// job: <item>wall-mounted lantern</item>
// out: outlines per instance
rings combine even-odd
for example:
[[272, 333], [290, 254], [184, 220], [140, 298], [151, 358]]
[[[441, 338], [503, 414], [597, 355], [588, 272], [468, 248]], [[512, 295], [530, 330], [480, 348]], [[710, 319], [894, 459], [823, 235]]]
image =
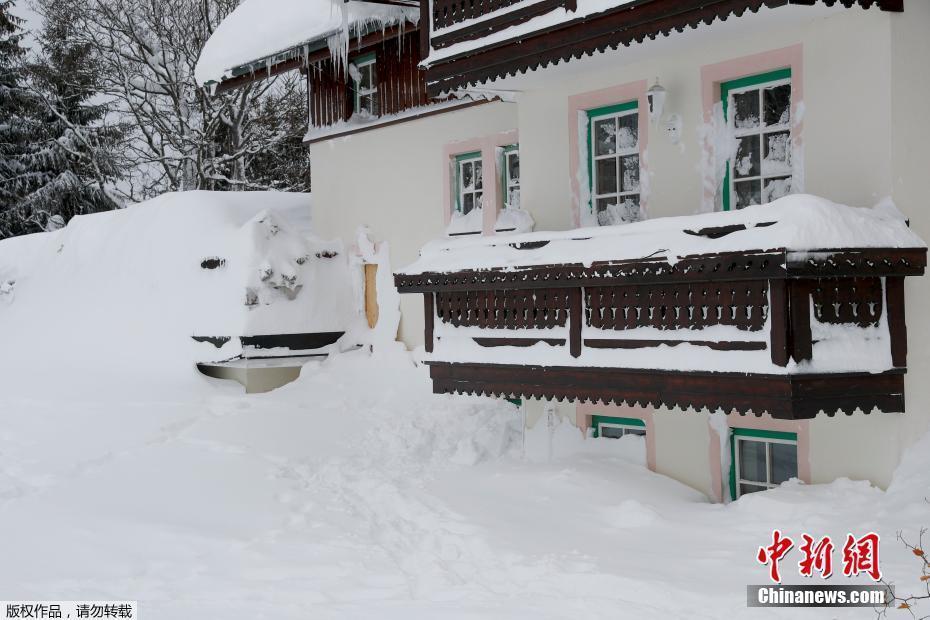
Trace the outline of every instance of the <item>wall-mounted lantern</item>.
[[655, 84], [647, 90], [647, 98], [649, 106], [649, 115], [650, 121], [654, 126], [659, 122], [662, 116], [667, 93], [665, 88], [660, 85], [657, 77]]

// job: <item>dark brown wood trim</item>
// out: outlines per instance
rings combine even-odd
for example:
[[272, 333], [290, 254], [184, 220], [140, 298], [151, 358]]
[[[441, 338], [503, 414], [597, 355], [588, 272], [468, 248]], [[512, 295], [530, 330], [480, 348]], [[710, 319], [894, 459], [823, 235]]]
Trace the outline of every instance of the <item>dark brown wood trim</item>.
[[649, 339], [587, 339], [583, 340], [585, 347], [604, 349], [629, 349], [652, 348], [664, 345], [672, 347], [684, 344], [689, 344], [720, 351], [751, 351], [766, 350], [767, 344], [762, 341], [716, 341], [694, 340], [668, 339], [655, 340]]
[[811, 360], [813, 356], [810, 307], [811, 301], [811, 283], [806, 280], [792, 280], [787, 283], [787, 290], [789, 310], [789, 345], [792, 359], [798, 363]]
[[[811, 252], [813, 258], [790, 265], [785, 250], [759, 250], [687, 256], [672, 264], [663, 258], [596, 262], [589, 266], [578, 264], [545, 265], [450, 272], [430, 272], [408, 275], [395, 273], [395, 285], [404, 293], [451, 290], [463, 291], [492, 289], [499, 290], [621, 285], [645, 283], [683, 283], [699, 281], [739, 281], [765, 279], [770, 280], [821, 277], [872, 277], [894, 275], [923, 275], [926, 263], [926, 249], [875, 248], [861, 251], [847, 250]], [[829, 264], [835, 253], [844, 257], [843, 266], [834, 268]], [[853, 261], [857, 268], [853, 269], [846, 261]]]
[[[436, 94], [537, 68], [634, 43], [684, 30], [742, 14], [748, 10], [754, 12], [765, 6], [772, 8], [788, 5], [790, 0], [637, 0], [601, 13], [587, 16], [457, 55], [434, 64], [427, 71], [430, 93]], [[874, 5], [890, 11], [901, 11], [901, 0], [820, 0], [827, 4], [841, 4], [848, 7], [857, 4], [866, 8]]]
[[761, 415], [765, 412], [778, 419], [810, 419], [822, 411], [832, 416], [841, 411], [851, 415], [857, 408], [869, 414], [874, 409], [884, 412], [904, 412], [904, 371], [897, 370], [879, 374], [863, 373], [848, 373], [805, 375], [786, 375], [698, 372], [590, 367], [557, 367], [429, 362], [434, 393], [453, 393], [614, 404], [693, 409], [723, 410], [728, 413]]
[[773, 364], [783, 367], [787, 366], [790, 355], [788, 344], [788, 333], [789, 329], [788, 316], [788, 301], [785, 280], [770, 280], [769, 284], [770, 304], [769, 302], [771, 358]]
[[420, 58], [425, 59], [429, 55], [430, 47], [431, 28], [430, 9], [430, 0], [419, 0], [420, 10], [420, 21], [418, 26], [419, 32], [419, 40]]
[[927, 248], [912, 248], [864, 249], [844, 248], [840, 249], [805, 252], [788, 252], [787, 257], [787, 267], [792, 277], [800, 278], [821, 277], [859, 277], [867, 275], [872, 277], [922, 275], [927, 265]]
[[582, 307], [582, 289], [577, 287], [569, 290], [568, 303], [569, 333], [569, 344], [571, 356], [576, 358], [581, 356], [582, 342], [582, 320], [583, 316]]
[[418, 114], [406, 116], [382, 122], [374, 121], [370, 124], [353, 128], [338, 132], [330, 133], [319, 137], [315, 137], [304, 141], [303, 144], [308, 145], [348, 136], [395, 125], [406, 122], [417, 120], [444, 113], [458, 111], [475, 106], [493, 102], [485, 99], [479, 99], [466, 102], [456, 106], [443, 107], [436, 109], [428, 109]]
[[476, 337], [472, 339], [480, 346], [490, 348], [507, 346], [520, 347], [529, 347], [539, 343], [544, 343], [553, 346], [564, 346], [567, 341], [563, 338], [503, 338], [481, 337]]
[[902, 368], [907, 366], [907, 334], [905, 310], [904, 277], [887, 277], [885, 281], [886, 304], [887, 320], [889, 332], [892, 362], [895, 367]]
[[320, 348], [334, 344], [345, 332], [320, 332], [318, 333], [283, 334], [244, 336], [240, 338], [242, 345], [260, 349], [287, 348], [293, 350], [307, 350]]
[[423, 293], [424, 301], [424, 325], [425, 323], [424, 338], [425, 350], [432, 353], [434, 349], [434, 332], [435, 310], [435, 305], [434, 301], [435, 293]]

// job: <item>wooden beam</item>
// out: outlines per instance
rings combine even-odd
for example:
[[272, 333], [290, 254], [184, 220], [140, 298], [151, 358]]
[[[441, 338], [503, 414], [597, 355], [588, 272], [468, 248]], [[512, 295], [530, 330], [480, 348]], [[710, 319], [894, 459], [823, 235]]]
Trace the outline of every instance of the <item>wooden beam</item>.
[[786, 367], [790, 356], [788, 341], [789, 326], [788, 319], [788, 301], [785, 280], [769, 280], [769, 295], [770, 299], [769, 308], [771, 357], [772, 363], [781, 367]]
[[894, 367], [903, 368], [907, 366], [907, 333], [905, 311], [904, 277], [889, 277], [885, 279], [886, 309], [892, 359]]
[[582, 291], [580, 287], [569, 289], [569, 331], [570, 353], [572, 357], [580, 357], [582, 345]]
[[434, 394], [454, 393], [607, 403], [688, 409], [760, 414], [767, 413], [777, 419], [812, 419], [821, 411], [831, 416], [841, 412], [850, 415], [857, 409], [899, 413], [903, 411], [904, 371], [896, 370], [880, 373], [840, 373], [805, 375], [770, 374], [592, 367], [546, 366], [503, 364], [429, 362]]
[[431, 353], [434, 349], [434, 326], [435, 314], [434, 293], [424, 293], [424, 312], [425, 334], [425, 350]]
[[810, 290], [811, 284], [808, 280], [792, 280], [787, 282], [787, 290], [789, 314], [789, 345], [792, 359], [797, 363], [811, 360], [813, 351], [810, 308], [811, 300]]

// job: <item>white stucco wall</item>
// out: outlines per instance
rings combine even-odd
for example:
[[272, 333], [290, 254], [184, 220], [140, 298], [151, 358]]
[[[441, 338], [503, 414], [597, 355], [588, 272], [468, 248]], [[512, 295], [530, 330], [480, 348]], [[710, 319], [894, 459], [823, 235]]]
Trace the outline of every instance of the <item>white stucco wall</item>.
[[[516, 125], [516, 104], [493, 102], [431, 116], [310, 145], [314, 202], [314, 228], [324, 238], [342, 238], [348, 246], [354, 243], [357, 228], [367, 224], [374, 240], [389, 242], [392, 269], [398, 269], [414, 261], [425, 243], [442, 235], [444, 230], [443, 195], [443, 148], [447, 143], [515, 129]], [[423, 343], [423, 301], [421, 295], [402, 295], [400, 337], [410, 348]]]
[[711, 436], [707, 413], [688, 410], [660, 408], [654, 412], [654, 426], [656, 438], [656, 451], [655, 460], [657, 472], [666, 475], [713, 497], [712, 469], [709, 464], [709, 451]]
[[571, 226], [570, 199], [568, 100], [571, 96], [646, 79], [653, 82], [657, 76], [668, 92], [665, 114], [679, 113], [683, 119], [682, 144], [674, 146], [656, 127], [649, 127], [648, 165], [650, 173], [649, 218], [692, 214], [699, 211], [702, 192], [700, 127], [703, 122], [701, 66], [799, 44], [804, 45], [804, 135], [807, 191], [850, 204], [868, 206], [891, 193], [891, 113], [890, 74], [891, 53], [889, 15], [878, 11], [848, 10], [817, 12], [808, 7], [792, 7], [792, 15], [829, 15], [812, 19], [799, 19], [778, 29], [743, 32], [733, 29], [727, 37], [685, 33], [687, 44], [671, 39], [644, 44], [640, 50], [622, 49], [575, 62], [543, 81], [542, 74], [518, 96], [522, 178], [522, 204], [532, 212], [539, 229], [564, 229]]

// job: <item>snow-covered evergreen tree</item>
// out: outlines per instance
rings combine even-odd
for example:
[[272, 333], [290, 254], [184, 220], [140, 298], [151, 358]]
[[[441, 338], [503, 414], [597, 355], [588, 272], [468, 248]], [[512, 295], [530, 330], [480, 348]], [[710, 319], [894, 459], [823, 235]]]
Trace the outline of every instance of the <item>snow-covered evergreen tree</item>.
[[44, 25], [38, 36], [39, 51], [28, 64], [29, 117], [22, 120], [31, 127], [29, 142], [15, 154], [16, 167], [20, 170], [17, 183], [9, 189], [15, 199], [7, 218], [7, 234], [19, 234], [59, 227], [76, 215], [114, 209], [120, 207], [109, 188], [119, 177], [115, 148], [123, 135], [121, 129], [107, 121], [107, 109], [98, 93], [95, 61], [92, 48], [74, 35], [78, 19], [76, 3], [66, 0], [38, 0], [36, 6], [44, 18]]
[[31, 173], [23, 164], [22, 157], [29, 149], [31, 143], [35, 140], [37, 103], [26, 88], [25, 50], [22, 46], [23, 33], [21, 20], [9, 12], [13, 4], [13, 0], [0, 0], [0, 238], [25, 232], [24, 220], [28, 217], [20, 211], [20, 200], [32, 182]]

